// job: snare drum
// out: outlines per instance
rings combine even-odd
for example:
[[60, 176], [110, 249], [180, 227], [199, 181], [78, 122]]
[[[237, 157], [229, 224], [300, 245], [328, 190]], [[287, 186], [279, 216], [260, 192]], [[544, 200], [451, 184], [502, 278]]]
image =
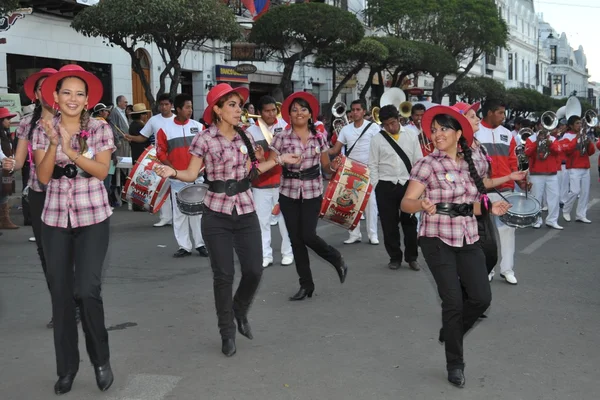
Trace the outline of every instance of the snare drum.
[[209, 187], [207, 184], [202, 183], [188, 184], [176, 193], [176, 200], [179, 210], [184, 214], [190, 216], [199, 215], [203, 213], [203, 202]]
[[505, 224], [511, 227], [518, 228], [526, 228], [535, 225], [538, 220], [541, 216], [541, 206], [538, 200], [530, 195], [528, 196], [524, 193], [511, 193], [503, 196], [512, 206], [507, 213], [498, 218]]
[[155, 213], [160, 210], [170, 193], [170, 183], [168, 178], [162, 178], [155, 173], [153, 169], [155, 165], [162, 165], [156, 156], [156, 150], [154, 146], [149, 146], [143, 152], [132, 169], [127, 179], [121, 195], [123, 201], [143, 207], [147, 211], [151, 213]]
[[339, 168], [329, 183], [325, 192], [320, 211], [319, 217], [327, 221], [343, 227], [349, 230], [355, 229], [358, 224], [366, 206], [372, 191], [372, 186], [370, 182], [369, 170], [366, 164], [344, 157], [341, 158], [343, 163]]

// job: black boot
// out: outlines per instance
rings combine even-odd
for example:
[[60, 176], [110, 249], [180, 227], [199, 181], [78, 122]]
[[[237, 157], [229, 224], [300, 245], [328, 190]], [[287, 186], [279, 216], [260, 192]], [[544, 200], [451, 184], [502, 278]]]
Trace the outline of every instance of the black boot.
[[229, 357], [233, 356], [236, 352], [236, 349], [235, 340], [230, 338], [223, 338], [222, 341], [222, 352], [225, 356]]
[[95, 375], [98, 388], [102, 391], [108, 390], [112, 384], [114, 380], [113, 373], [109, 362], [108, 362], [102, 366], [94, 366]]
[[61, 376], [57, 381], [54, 386], [54, 390], [56, 395], [59, 395], [67, 393], [71, 390], [73, 382], [75, 378], [76, 374], [74, 372], [73, 374], [69, 374], [65, 376]]
[[235, 316], [239, 333], [251, 340], [253, 339], [253, 337], [250, 324], [249, 323], [247, 317], [241, 317]]
[[457, 369], [452, 369], [448, 371], [448, 381], [455, 386], [459, 387], [460, 388], [464, 387], [465, 383], [465, 379], [463, 370], [461, 369], [455, 368]]
[[335, 268], [338, 274], [341, 283], [343, 284], [347, 276], [348, 271], [348, 267], [343, 258], [342, 258], [340, 263], [337, 267], [336, 265]]
[[293, 296], [288, 299], [291, 301], [299, 301], [303, 300], [307, 297], [311, 298], [313, 294], [314, 290], [314, 288], [310, 289], [306, 289], [301, 287], [297, 293]]

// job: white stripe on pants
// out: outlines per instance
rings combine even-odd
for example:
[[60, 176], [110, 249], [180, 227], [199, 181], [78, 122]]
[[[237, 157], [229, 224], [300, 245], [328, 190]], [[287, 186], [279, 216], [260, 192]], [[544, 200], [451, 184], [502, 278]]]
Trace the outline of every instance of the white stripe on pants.
[[172, 222], [173, 216], [171, 197], [167, 196], [166, 200], [163, 204], [163, 205], [159, 211], [160, 219], [161, 221]]
[[[378, 213], [375, 192], [374, 194], [374, 189], [370, 195], [366, 208], [365, 206], [364, 214], [366, 219], [367, 229], [368, 238], [378, 240]], [[361, 231], [360, 229], [361, 225], [360, 220], [359, 222], [354, 230], [350, 231], [350, 238], [357, 238], [357, 239], [361, 237]]]
[[554, 175], [531, 175], [530, 180], [532, 184], [531, 194], [542, 204], [542, 199], [545, 198], [548, 206], [548, 214], [546, 220], [546, 224], [558, 224], [559, 208], [559, 184], [557, 174]]
[[260, 226], [262, 239], [263, 258], [273, 259], [273, 253], [271, 245], [271, 222], [272, 218], [277, 219], [280, 232], [282, 238], [281, 251], [282, 257], [293, 257], [292, 247], [286, 225], [282, 214], [275, 216], [272, 215], [273, 207], [279, 202], [279, 188], [252, 188], [253, 197]]
[[[201, 219], [202, 215], [190, 216], [183, 214], [179, 209], [175, 200], [176, 194], [184, 187], [189, 184], [178, 180], [170, 179], [171, 187], [173, 222], [174, 234], [180, 248], [190, 252], [195, 249], [204, 245], [204, 243], [201, 232]], [[191, 231], [193, 238], [190, 238], [190, 231]], [[202, 182], [199, 179], [197, 183]]]
[[[501, 256], [500, 265], [501, 273], [505, 274], [513, 271], [514, 265], [515, 241], [515, 231], [516, 229], [504, 224], [497, 216], [493, 218], [498, 229], [500, 250]], [[488, 196], [492, 202], [503, 200], [498, 193], [489, 193]], [[509, 191], [504, 193], [510, 193]]]
[[567, 200], [569, 189], [569, 173], [567, 169], [566, 170], [566, 165], [562, 164], [561, 169], [557, 172], [559, 184], [559, 191], [560, 197], [559, 195], [560, 203], [564, 204]]
[[586, 219], [587, 211], [587, 207], [589, 199], [590, 183], [590, 169], [569, 169], [569, 181], [570, 189], [562, 211], [567, 214], [570, 214], [575, 202], [579, 196], [576, 212], [576, 219]]

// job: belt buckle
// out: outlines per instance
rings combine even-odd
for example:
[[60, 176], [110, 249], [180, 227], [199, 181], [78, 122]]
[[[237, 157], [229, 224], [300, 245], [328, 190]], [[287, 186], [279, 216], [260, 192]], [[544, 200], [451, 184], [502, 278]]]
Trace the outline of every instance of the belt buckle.
[[237, 194], [237, 186], [238, 182], [234, 180], [227, 180], [225, 184], [225, 192], [228, 197], [229, 197], [233, 196]]

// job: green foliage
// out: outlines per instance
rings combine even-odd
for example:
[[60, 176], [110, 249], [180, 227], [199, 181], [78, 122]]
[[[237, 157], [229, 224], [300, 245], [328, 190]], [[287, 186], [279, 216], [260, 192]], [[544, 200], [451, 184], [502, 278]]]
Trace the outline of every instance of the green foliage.
[[510, 111], [510, 116], [526, 116], [532, 113], [540, 114], [546, 111], [555, 109], [553, 99], [549, 96], [542, 94], [536, 90], [523, 88], [514, 88], [506, 90], [506, 106]]
[[505, 101], [506, 97], [506, 89], [501, 83], [491, 78], [485, 77], [468, 77], [463, 79], [455, 85], [449, 93], [451, 95], [456, 95], [460, 100], [468, 103], [472, 103], [486, 99], [497, 99]]
[[359, 42], [351, 46], [338, 48], [333, 46], [320, 52], [317, 57], [315, 64], [318, 67], [331, 67], [335, 64], [337, 70], [341, 71], [349, 69], [353, 69], [359, 65], [361, 69], [366, 65], [380, 65], [389, 57], [388, 49], [376, 39], [371, 37], [365, 37]]
[[11, 12], [19, 8], [20, 4], [19, 0], [0, 0], [0, 16], [5, 16], [9, 14]]

